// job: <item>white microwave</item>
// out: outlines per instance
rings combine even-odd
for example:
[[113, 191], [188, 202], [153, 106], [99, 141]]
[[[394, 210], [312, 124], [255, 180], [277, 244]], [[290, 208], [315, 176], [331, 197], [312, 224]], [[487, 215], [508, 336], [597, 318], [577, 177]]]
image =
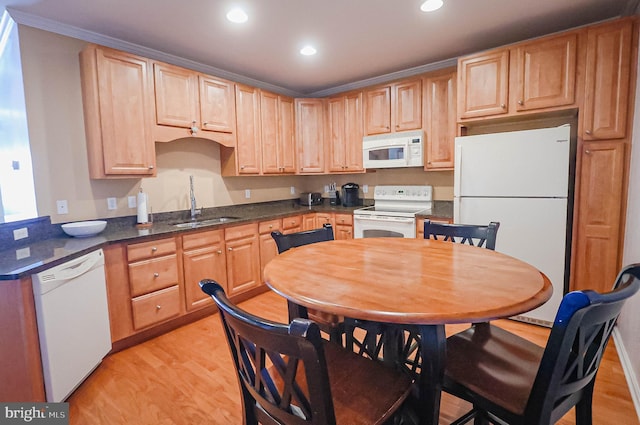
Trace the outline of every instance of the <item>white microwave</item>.
[[370, 136], [363, 137], [363, 166], [368, 169], [383, 168], [422, 167], [424, 163], [423, 156], [423, 149], [424, 133], [423, 130], [411, 131]]

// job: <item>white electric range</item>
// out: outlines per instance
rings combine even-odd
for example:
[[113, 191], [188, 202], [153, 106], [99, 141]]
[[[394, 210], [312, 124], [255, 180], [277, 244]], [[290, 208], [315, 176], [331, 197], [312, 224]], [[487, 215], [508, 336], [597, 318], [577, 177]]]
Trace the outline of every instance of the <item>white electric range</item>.
[[374, 193], [374, 206], [361, 208], [354, 211], [354, 238], [379, 237], [393, 237], [416, 238], [416, 214], [430, 214], [432, 207], [432, 186], [398, 185], [388, 186], [375, 186]]

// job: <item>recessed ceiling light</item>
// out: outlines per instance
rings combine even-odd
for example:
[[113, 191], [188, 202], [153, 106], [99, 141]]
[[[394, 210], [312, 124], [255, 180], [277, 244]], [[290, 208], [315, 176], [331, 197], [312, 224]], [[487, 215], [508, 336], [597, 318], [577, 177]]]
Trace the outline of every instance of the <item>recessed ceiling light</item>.
[[234, 8], [228, 12], [226, 16], [228, 20], [234, 23], [243, 23], [247, 21], [248, 19], [248, 15], [242, 9], [238, 8]]
[[304, 47], [300, 50], [300, 52], [301, 54], [307, 56], [314, 55], [318, 52], [317, 51], [313, 46], [308, 45]]
[[427, 0], [421, 5], [420, 9], [425, 12], [435, 11], [436, 10], [443, 6], [443, 0]]

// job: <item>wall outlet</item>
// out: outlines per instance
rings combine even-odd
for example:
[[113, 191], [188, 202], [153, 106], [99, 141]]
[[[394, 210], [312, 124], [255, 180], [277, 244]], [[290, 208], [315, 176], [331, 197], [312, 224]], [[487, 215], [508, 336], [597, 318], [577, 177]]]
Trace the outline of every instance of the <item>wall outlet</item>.
[[134, 209], [132, 208], [136, 208], [137, 204], [137, 201], [136, 196], [128, 196], [128, 207]]
[[327, 193], [329, 192], [329, 185], [324, 185], [324, 192]]
[[368, 193], [368, 185], [366, 184], [365, 183], [362, 187], [363, 193], [366, 193], [364, 194]]
[[250, 189], [246, 189], [245, 192], [245, 198], [248, 199], [251, 197], [251, 193]]
[[23, 239], [28, 237], [28, 228], [24, 227], [25, 228], [21, 228], [13, 230], [13, 232], [14, 240], [18, 240]]
[[67, 200], [58, 200], [56, 201], [57, 209], [57, 213], [60, 214], [68, 214], [68, 207]]
[[108, 198], [107, 199], [107, 204], [108, 210], [116, 210], [117, 208], [117, 202], [116, 198], [112, 197]]
[[292, 186], [290, 188], [290, 193], [291, 195], [295, 195], [296, 191], [295, 192], [295, 188], [296, 187]]

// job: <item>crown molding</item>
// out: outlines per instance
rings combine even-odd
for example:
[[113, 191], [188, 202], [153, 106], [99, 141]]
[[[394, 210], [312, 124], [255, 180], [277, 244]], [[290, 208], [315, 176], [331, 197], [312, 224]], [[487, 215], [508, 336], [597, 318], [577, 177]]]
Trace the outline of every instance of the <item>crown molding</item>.
[[123, 40], [73, 26], [14, 9], [9, 7], [5, 9], [14, 21], [19, 24], [93, 43], [182, 67], [270, 91], [292, 97], [306, 98], [324, 97], [361, 88], [437, 70], [457, 65], [457, 58], [453, 58], [434, 63], [423, 65], [354, 82], [306, 94], [214, 67]]

